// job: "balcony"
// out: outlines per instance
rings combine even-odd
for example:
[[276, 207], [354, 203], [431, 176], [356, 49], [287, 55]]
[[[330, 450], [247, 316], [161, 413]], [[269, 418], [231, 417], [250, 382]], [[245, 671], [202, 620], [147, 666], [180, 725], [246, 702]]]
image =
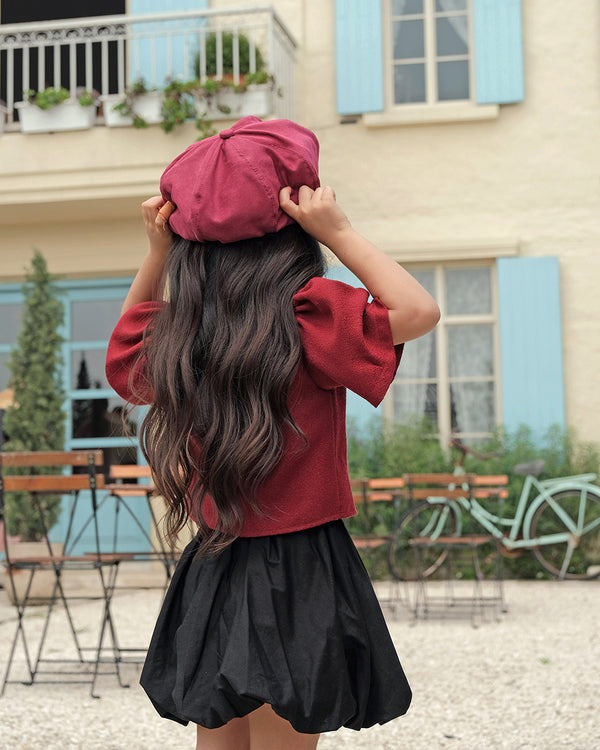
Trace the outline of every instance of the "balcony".
[[[77, 203], [78, 217], [84, 220], [94, 201], [136, 200], [155, 189], [161, 170], [176, 154], [200, 136], [194, 124], [199, 115], [206, 122], [237, 119], [245, 114], [294, 118], [294, 90], [295, 40], [272, 8], [263, 6], [244, 9], [187, 11], [132, 16], [122, 15], [0, 26], [0, 165], [0, 220], [12, 225], [32, 221], [30, 207], [35, 203], [37, 222], [51, 216], [54, 221], [62, 220]], [[150, 127], [137, 131], [126, 118], [117, 116], [117, 127], [109, 127], [115, 104], [123, 101], [128, 90], [139, 80], [160, 99], [168, 83], [195, 81], [200, 92], [211, 86], [220, 92], [212, 97], [194, 97], [190, 119], [167, 134], [160, 129], [161, 115], [145, 118]], [[70, 99], [52, 110], [76, 104], [83, 90], [93, 94], [94, 102], [81, 129], [63, 132], [53, 123], [34, 134], [22, 133], [24, 104], [27, 90], [42, 91], [49, 87], [67, 89]], [[264, 88], [266, 95], [258, 106], [249, 94], [251, 88]], [[267, 79], [262, 86], [245, 86], [246, 79], [257, 81]], [[228, 126], [218, 121], [216, 128]]]

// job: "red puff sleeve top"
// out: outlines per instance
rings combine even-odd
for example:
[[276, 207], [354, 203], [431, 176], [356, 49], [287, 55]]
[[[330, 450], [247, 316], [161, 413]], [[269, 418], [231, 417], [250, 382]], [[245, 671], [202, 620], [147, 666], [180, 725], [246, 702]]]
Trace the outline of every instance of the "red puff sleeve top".
[[[318, 277], [314, 278], [294, 296], [294, 306], [304, 351], [296, 376], [291, 385], [288, 400], [290, 412], [307, 439], [307, 444], [288, 430], [283, 458], [261, 487], [258, 502], [265, 515], [259, 515], [247, 510], [241, 536], [261, 536], [295, 531], [354, 515], [356, 511], [348, 477], [345, 420], [346, 388], [350, 389], [375, 406], [381, 402], [395, 375], [402, 352], [402, 344], [394, 347], [387, 309], [377, 298], [370, 302], [368, 292], [339, 282]], [[145, 377], [143, 360], [139, 359], [144, 331], [163, 302], [146, 302], [131, 307], [119, 321], [109, 343], [106, 370], [110, 384], [125, 400], [135, 403], [151, 403], [152, 396]], [[216, 527], [217, 518], [211, 499], [206, 498], [201, 511], [210, 528]], [[134, 398], [132, 391], [142, 394], [143, 398]]]

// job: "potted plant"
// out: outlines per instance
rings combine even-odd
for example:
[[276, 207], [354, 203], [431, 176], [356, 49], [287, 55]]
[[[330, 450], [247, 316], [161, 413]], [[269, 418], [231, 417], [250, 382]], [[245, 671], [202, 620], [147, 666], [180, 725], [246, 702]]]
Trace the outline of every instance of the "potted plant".
[[[239, 82], [233, 83], [235, 38], [232, 32], [221, 33], [222, 77], [217, 79], [217, 34], [213, 32], [205, 38], [205, 73], [208, 78], [202, 85], [204, 90], [200, 92], [201, 101], [196, 105], [200, 112], [204, 105], [206, 117], [217, 119], [227, 116], [239, 117], [251, 114], [262, 117], [272, 114], [272, 99], [275, 86], [274, 78], [266, 70], [263, 56], [259, 48], [255, 47], [254, 58], [254, 71], [251, 72], [251, 47], [249, 38], [241, 32], [237, 36]], [[199, 79], [202, 73], [200, 52], [196, 52], [194, 63], [194, 75]]]
[[164, 93], [156, 89], [151, 89], [147, 87], [144, 80], [140, 78], [125, 90], [124, 94], [112, 94], [101, 97], [102, 107], [105, 124], [110, 127], [125, 126], [131, 126], [142, 129], [150, 124], [159, 124], [162, 120], [161, 111]]
[[240, 116], [253, 115], [259, 117], [263, 117], [272, 113], [273, 109], [273, 96], [275, 89], [275, 79], [265, 71], [261, 71], [254, 73], [250, 73], [245, 76], [244, 83], [238, 87], [240, 95]]
[[51, 132], [66, 130], [89, 129], [95, 123], [97, 94], [84, 89], [78, 90], [75, 96], [71, 96], [70, 92], [64, 88], [49, 87], [41, 91], [28, 90], [24, 92], [25, 100], [14, 104], [18, 110], [22, 133]]
[[[222, 72], [224, 77], [234, 75], [234, 34], [230, 32], [221, 32], [222, 61]], [[207, 36], [205, 41], [206, 77], [216, 77], [218, 72], [217, 59], [218, 36], [214, 31]], [[244, 76], [251, 72], [251, 46], [248, 37], [242, 33], [238, 33], [237, 37], [238, 43], [239, 75]], [[265, 69], [264, 59], [260, 50], [257, 46], [255, 52], [255, 71], [259, 72]], [[194, 63], [194, 74], [197, 79], [201, 77], [200, 53], [196, 52]]]
[[168, 83], [163, 92], [163, 99], [161, 109], [161, 126], [164, 132], [171, 132], [176, 126], [196, 117], [196, 107], [195, 103], [197, 88], [196, 82], [184, 82], [173, 80]]
[[221, 119], [235, 114], [237, 104], [234, 87], [231, 81], [224, 79], [208, 78], [202, 83], [199, 79], [194, 82], [192, 89], [196, 110], [200, 118], [209, 119]]

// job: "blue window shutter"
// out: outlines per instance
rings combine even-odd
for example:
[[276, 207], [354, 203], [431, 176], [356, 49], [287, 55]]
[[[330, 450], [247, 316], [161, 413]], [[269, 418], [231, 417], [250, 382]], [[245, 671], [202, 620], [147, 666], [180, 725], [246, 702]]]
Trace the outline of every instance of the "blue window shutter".
[[336, 0], [336, 60], [337, 82], [337, 109], [340, 114], [356, 114], [384, 110], [382, 11], [381, 2], [373, 0]]
[[557, 424], [565, 428], [565, 417], [559, 272], [558, 257], [536, 257], [532, 258], [503, 258], [498, 260], [498, 278], [502, 377], [503, 425], [511, 433], [522, 424], [528, 425], [539, 439], [551, 425]]
[[[187, 70], [184, 63], [183, 40], [182, 35], [172, 35], [170, 56], [167, 36], [160, 36], [161, 30], [166, 30], [173, 26], [173, 22], [141, 23], [132, 25], [133, 34], [150, 34], [134, 42], [137, 47], [134, 54], [130, 54], [130, 77], [132, 81], [142, 77], [147, 85], [161, 87], [165, 85], [167, 77], [179, 78], [183, 80], [190, 80], [194, 77], [193, 66], [193, 59], [196, 49], [192, 48]], [[208, 6], [208, 0], [173, 0], [130, 0], [130, 15], [198, 10], [205, 10]], [[186, 31], [204, 25], [204, 19], [186, 21]]]
[[521, 0], [473, 0], [473, 14], [475, 53], [476, 96], [478, 104], [497, 103], [508, 103], [521, 101], [524, 97], [523, 55], [521, 9]]

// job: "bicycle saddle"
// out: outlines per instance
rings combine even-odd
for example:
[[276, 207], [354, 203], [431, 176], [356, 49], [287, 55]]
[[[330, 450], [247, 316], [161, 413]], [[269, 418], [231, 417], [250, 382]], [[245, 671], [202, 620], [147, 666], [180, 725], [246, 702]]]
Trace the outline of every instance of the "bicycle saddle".
[[516, 465], [513, 470], [515, 474], [520, 475], [526, 475], [530, 474], [536, 476], [542, 473], [545, 467], [545, 460], [541, 459], [536, 459], [531, 461], [524, 463]]

